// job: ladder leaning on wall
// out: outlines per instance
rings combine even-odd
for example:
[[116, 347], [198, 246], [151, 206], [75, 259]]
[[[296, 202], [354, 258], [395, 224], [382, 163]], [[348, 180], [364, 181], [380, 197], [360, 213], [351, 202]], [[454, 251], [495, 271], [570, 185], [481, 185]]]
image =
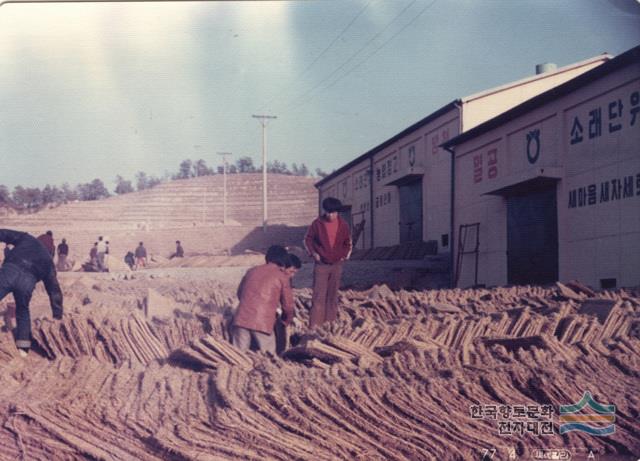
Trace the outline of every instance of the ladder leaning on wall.
[[[464, 224], [459, 226], [456, 266], [454, 281], [454, 286], [457, 286], [461, 272], [462, 264], [464, 260], [464, 255], [475, 254], [474, 281], [474, 286], [478, 286], [478, 271], [479, 249], [479, 229], [480, 223], [473, 223], [471, 224]], [[475, 244], [473, 245], [473, 249], [467, 250], [466, 247], [468, 243], [469, 233], [472, 232], [475, 234]]]
[[352, 233], [352, 246], [355, 250], [360, 237], [362, 236], [363, 242], [362, 249], [366, 249], [365, 242], [365, 237], [363, 232], [366, 222], [364, 218], [364, 211], [360, 211], [362, 212], [357, 212], [352, 214], [352, 220], [355, 221], [356, 216], [362, 215], [359, 223], [353, 226]]

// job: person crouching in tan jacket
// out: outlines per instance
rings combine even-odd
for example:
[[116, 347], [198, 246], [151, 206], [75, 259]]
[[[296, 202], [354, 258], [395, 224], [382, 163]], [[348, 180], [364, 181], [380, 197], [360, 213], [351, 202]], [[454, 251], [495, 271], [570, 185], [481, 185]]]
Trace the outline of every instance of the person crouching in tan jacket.
[[287, 258], [287, 252], [282, 246], [271, 246], [267, 252], [266, 257], [266, 264], [254, 267], [248, 270], [240, 283], [237, 294], [240, 302], [233, 321], [232, 336], [233, 344], [241, 350], [250, 350], [252, 339], [256, 344], [258, 350], [276, 355], [276, 342], [274, 331], [277, 310], [280, 304], [283, 312], [282, 320], [286, 325], [290, 324], [294, 316], [294, 301], [289, 277], [284, 270]]

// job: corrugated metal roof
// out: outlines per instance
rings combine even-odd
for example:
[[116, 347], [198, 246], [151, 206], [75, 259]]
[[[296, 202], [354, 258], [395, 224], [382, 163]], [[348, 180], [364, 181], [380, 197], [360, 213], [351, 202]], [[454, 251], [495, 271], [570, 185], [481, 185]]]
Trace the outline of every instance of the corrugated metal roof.
[[493, 118], [461, 134], [440, 145], [445, 148], [449, 148], [460, 144], [483, 134], [513, 119], [529, 112], [551, 101], [563, 96], [605, 76], [614, 71], [632, 64], [640, 63], [640, 46], [637, 46], [606, 62], [601, 65], [570, 80], [536, 96]]
[[515, 87], [524, 85], [534, 81], [538, 81], [580, 68], [599, 61], [606, 61], [611, 59], [614, 57], [608, 53], [604, 53], [585, 60], [564, 66], [556, 69], [552, 71], [534, 75], [496, 87], [491, 88], [465, 97], [461, 98], [462, 103], [466, 103], [489, 96], [493, 94], [507, 90]]
[[546, 78], [584, 66], [596, 61], [601, 60], [609, 59], [611, 56], [605, 53], [585, 60], [580, 62], [568, 65], [551, 72], [531, 76], [464, 97], [454, 100], [389, 139], [344, 165], [316, 183], [314, 187], [319, 188], [319, 187], [384, 149], [410, 133], [418, 129], [456, 107], [468, 102], [489, 96], [489, 95], [531, 82]]

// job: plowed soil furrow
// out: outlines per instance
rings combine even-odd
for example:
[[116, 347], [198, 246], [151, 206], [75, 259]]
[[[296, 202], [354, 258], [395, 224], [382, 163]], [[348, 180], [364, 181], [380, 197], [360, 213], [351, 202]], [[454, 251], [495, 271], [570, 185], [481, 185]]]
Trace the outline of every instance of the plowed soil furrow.
[[401, 418], [407, 421], [413, 421], [416, 426], [420, 426], [424, 432], [428, 433], [424, 440], [430, 447], [429, 453], [436, 459], [441, 458], [443, 453], [447, 453], [456, 456], [460, 456], [460, 453], [456, 447], [448, 441], [453, 435], [447, 430], [443, 431], [441, 426], [438, 423], [438, 414], [433, 414], [442, 404], [436, 401], [426, 399], [426, 393], [419, 393], [410, 388], [404, 388], [399, 386], [389, 389], [384, 396], [384, 400], [388, 407]]
[[332, 421], [317, 413], [307, 401], [306, 397], [301, 398], [296, 394], [292, 394], [289, 398], [289, 404], [291, 405], [292, 411], [299, 415], [299, 419], [306, 422], [304, 426], [310, 431], [308, 437], [313, 441], [318, 450], [325, 458], [332, 459], [348, 459], [352, 453], [358, 449], [358, 445], [352, 441], [348, 440], [343, 440], [341, 444], [336, 444], [336, 440], [343, 438], [343, 432]]
[[387, 425], [383, 419], [372, 417], [374, 416], [359, 404], [360, 397], [362, 397], [361, 391], [355, 388], [340, 386], [338, 395], [342, 398], [332, 405], [342, 414], [355, 424], [359, 429], [369, 437], [384, 442], [385, 447], [392, 448], [409, 458], [425, 455], [424, 446], [419, 440], [414, 440], [407, 436], [408, 434], [393, 425]]
[[306, 390], [299, 399], [298, 395], [290, 397], [292, 405], [304, 418], [309, 420], [312, 427], [314, 427], [317, 434], [320, 438], [328, 442], [328, 449], [341, 459], [348, 459], [350, 453], [356, 452], [363, 446], [359, 439], [348, 437], [352, 433], [350, 429], [342, 424], [340, 420], [336, 420], [334, 414], [323, 407], [321, 409], [316, 402], [316, 399], [311, 397], [312, 390]]
[[307, 394], [307, 402], [316, 410], [345, 431], [344, 435], [335, 442], [339, 442], [342, 437], [356, 437], [359, 441], [358, 445], [368, 447], [388, 459], [402, 459], [403, 455], [395, 445], [396, 441], [380, 434], [375, 428], [372, 428], [357, 419], [355, 415], [348, 409], [332, 389], [327, 388], [323, 389], [318, 389], [319, 393], [311, 392]]
[[[233, 290], [208, 281], [140, 280], [121, 282], [105, 280], [67, 283], [65, 299], [79, 304], [87, 295], [92, 302], [66, 315], [64, 321], [34, 320], [33, 337], [40, 347], [23, 360], [18, 359], [9, 334], [0, 335], [0, 385], [0, 459], [59, 460], [100, 459], [181, 460], [204, 459], [343, 460], [432, 459], [440, 461], [476, 459], [483, 449], [500, 448], [494, 459], [504, 459], [507, 448], [518, 447], [519, 456], [530, 457], [532, 448], [599, 448], [615, 455], [640, 454], [640, 400], [634, 391], [640, 386], [640, 290], [592, 292], [562, 286], [392, 292], [385, 287], [362, 291], [350, 290], [340, 293], [340, 319], [313, 331], [306, 328], [311, 290], [296, 290], [297, 322], [288, 331], [299, 336], [308, 355], [280, 358], [241, 352], [228, 342], [227, 323], [232, 316]], [[600, 438], [582, 433], [558, 434], [558, 414], [552, 416], [556, 435], [543, 437], [532, 434], [500, 436], [498, 419], [472, 419], [470, 406], [551, 404], [553, 408], [578, 402], [588, 389], [599, 403], [616, 405], [616, 433]], [[137, 306], [150, 286], [177, 303], [172, 317], [146, 319]], [[589, 297], [617, 301], [603, 324], [595, 315], [580, 313], [581, 303]]]
[[431, 447], [423, 439], [428, 435], [419, 428], [406, 423], [403, 419], [389, 413], [379, 400], [373, 398], [372, 394], [368, 392], [369, 388], [365, 386], [362, 387], [350, 386], [348, 390], [343, 388], [342, 393], [343, 398], [349, 403], [350, 407], [358, 411], [363, 420], [368, 422], [368, 424], [378, 427], [380, 431], [390, 434], [397, 438], [406, 442], [411, 452], [427, 454]]

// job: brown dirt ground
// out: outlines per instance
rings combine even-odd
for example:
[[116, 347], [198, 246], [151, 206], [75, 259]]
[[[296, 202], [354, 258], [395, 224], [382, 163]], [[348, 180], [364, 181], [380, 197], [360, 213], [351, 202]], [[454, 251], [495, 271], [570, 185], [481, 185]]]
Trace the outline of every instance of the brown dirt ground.
[[[18, 356], [10, 332], [0, 332], [0, 460], [293, 460], [471, 460], [497, 449], [492, 459], [529, 459], [541, 449], [568, 449], [576, 459], [585, 459], [591, 448], [599, 459], [637, 459], [640, 454], [640, 289], [589, 293], [578, 286], [522, 287], [469, 290], [391, 291], [385, 286], [340, 292], [340, 319], [312, 332], [306, 328], [311, 295], [309, 288], [296, 289], [297, 319], [289, 330], [293, 345], [281, 358], [237, 351], [229, 342], [226, 325], [235, 305], [235, 285], [247, 266], [261, 258], [251, 255], [217, 270], [198, 263], [188, 269], [167, 265], [148, 271], [111, 274], [61, 273], [66, 311], [63, 321], [52, 321], [43, 289], [38, 287], [32, 305], [34, 349], [25, 360]], [[615, 405], [615, 433], [601, 437], [575, 432], [559, 435], [558, 406], [577, 403], [587, 389], [598, 403]], [[555, 412], [549, 419], [536, 414], [523, 417], [473, 419], [470, 408], [479, 405], [513, 406], [551, 405]], [[552, 421], [554, 435], [500, 435], [501, 425], [520, 421], [531, 422], [532, 431], [544, 421]], [[612, 301], [613, 310], [603, 319], [578, 311], [588, 297]]]

